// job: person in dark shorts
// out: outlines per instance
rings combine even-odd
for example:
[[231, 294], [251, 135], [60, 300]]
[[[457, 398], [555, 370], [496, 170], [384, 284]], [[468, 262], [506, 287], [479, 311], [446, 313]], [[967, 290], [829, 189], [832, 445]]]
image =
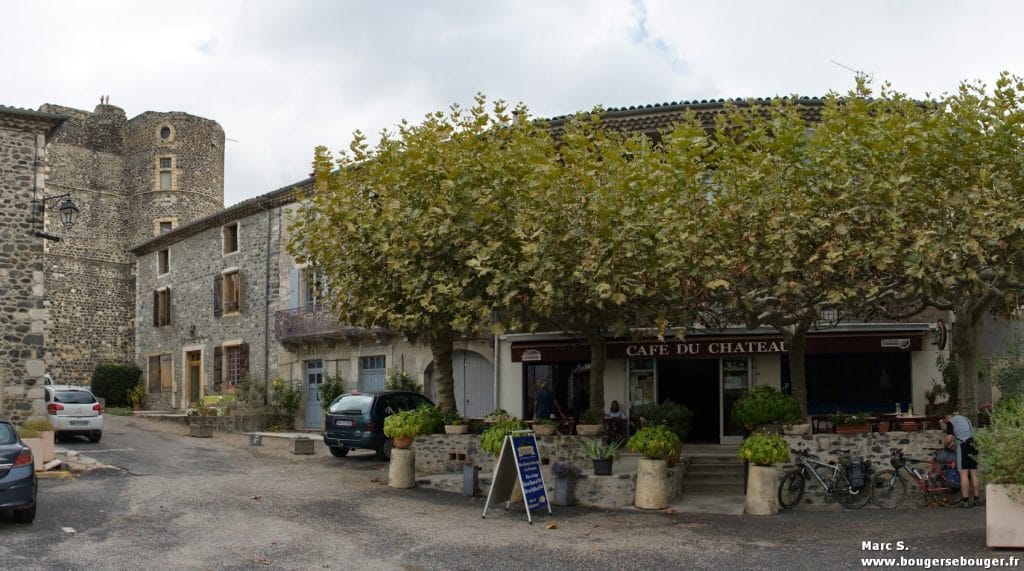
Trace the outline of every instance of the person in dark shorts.
[[[961, 499], [957, 507], [966, 508], [983, 505], [984, 501], [980, 494], [980, 481], [978, 477], [976, 456], [978, 452], [974, 445], [973, 436], [973, 427], [969, 418], [959, 414], [953, 414], [946, 417], [946, 430], [945, 443], [946, 447], [956, 452], [956, 461], [960, 476]], [[969, 495], [971, 486], [973, 489], [973, 501]]]

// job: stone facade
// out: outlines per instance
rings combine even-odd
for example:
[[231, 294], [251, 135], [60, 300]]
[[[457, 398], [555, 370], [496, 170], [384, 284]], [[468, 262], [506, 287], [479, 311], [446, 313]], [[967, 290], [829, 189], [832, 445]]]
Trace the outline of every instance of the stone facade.
[[46, 340], [49, 316], [45, 301], [44, 260], [44, 240], [34, 234], [45, 230], [42, 221], [33, 214], [33, 201], [44, 197], [48, 138], [65, 119], [58, 115], [33, 112], [0, 106], [0, 415], [18, 424], [32, 415], [32, 400], [42, 396], [42, 389], [36, 386], [45, 370]]
[[[122, 109], [105, 103], [91, 112], [49, 104], [40, 109], [68, 116], [67, 122], [50, 144], [49, 194], [70, 194], [81, 210], [77, 224], [61, 232], [63, 241], [49, 243], [45, 264], [46, 286], [53, 324], [47, 340], [47, 368], [57, 382], [87, 384], [95, 365], [102, 362], [131, 362], [135, 358], [135, 259], [128, 248], [152, 238], [159, 229], [158, 221], [167, 220], [178, 226], [220, 211], [223, 207], [224, 134], [217, 122], [177, 112], [163, 113], [147, 112], [129, 120]], [[47, 228], [61, 229], [55, 207], [47, 210]], [[160, 189], [160, 170], [170, 172], [170, 188]], [[161, 158], [171, 165], [162, 170]]]

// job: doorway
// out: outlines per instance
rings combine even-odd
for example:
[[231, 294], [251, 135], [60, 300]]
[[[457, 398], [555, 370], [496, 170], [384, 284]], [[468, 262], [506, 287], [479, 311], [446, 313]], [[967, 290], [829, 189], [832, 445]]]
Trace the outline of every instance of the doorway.
[[306, 428], [323, 428], [322, 392], [323, 376], [323, 362], [319, 359], [304, 362], [305, 374], [305, 412], [304, 419]]
[[662, 359], [657, 362], [658, 389], [657, 393], [659, 402], [669, 400], [686, 406], [693, 414], [690, 434], [686, 441], [696, 443], [719, 443], [721, 422], [720, 367], [718, 359], [697, 359], [675, 360]]
[[189, 389], [189, 402], [194, 403], [198, 403], [201, 398], [201, 386], [202, 382], [201, 375], [202, 368], [201, 363], [201, 351], [187, 351], [186, 356], [188, 369]]

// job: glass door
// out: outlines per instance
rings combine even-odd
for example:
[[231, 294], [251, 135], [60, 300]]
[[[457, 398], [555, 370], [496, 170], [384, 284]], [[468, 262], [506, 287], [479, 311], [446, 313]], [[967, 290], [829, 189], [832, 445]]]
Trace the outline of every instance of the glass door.
[[725, 444], [738, 444], [742, 441], [744, 430], [743, 426], [732, 421], [730, 412], [733, 404], [744, 394], [749, 386], [749, 358], [723, 358], [721, 362], [722, 378], [721, 385], [721, 434], [720, 443]]

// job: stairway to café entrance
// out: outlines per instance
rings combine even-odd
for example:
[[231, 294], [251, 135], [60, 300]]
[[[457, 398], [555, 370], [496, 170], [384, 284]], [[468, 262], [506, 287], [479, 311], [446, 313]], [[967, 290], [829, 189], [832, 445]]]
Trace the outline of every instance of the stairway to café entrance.
[[669, 400], [686, 406], [693, 413], [690, 436], [685, 441], [695, 443], [719, 444], [720, 440], [721, 415], [720, 364], [719, 359], [680, 359], [676, 360], [662, 359], [657, 362], [658, 401], [662, 402]]

